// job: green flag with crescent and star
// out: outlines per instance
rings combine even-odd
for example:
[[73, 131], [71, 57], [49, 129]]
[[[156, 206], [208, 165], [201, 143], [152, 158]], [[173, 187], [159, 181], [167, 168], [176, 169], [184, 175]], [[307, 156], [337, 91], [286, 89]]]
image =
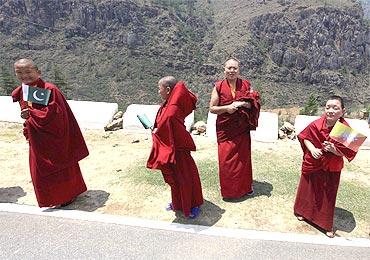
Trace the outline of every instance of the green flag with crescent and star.
[[50, 99], [51, 90], [37, 87], [33, 87], [25, 85], [22, 85], [22, 89], [23, 91], [24, 97], [23, 97], [25, 101], [30, 101], [30, 102], [44, 105], [48, 105], [49, 97]]

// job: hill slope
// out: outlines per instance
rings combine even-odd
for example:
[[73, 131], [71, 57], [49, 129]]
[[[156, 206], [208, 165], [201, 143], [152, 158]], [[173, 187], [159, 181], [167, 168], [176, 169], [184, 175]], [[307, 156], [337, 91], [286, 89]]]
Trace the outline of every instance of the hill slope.
[[68, 83], [68, 88], [62, 87], [69, 98], [89, 100], [118, 102], [123, 108], [131, 103], [159, 103], [156, 83], [160, 77], [170, 74], [185, 80], [191, 89], [200, 96], [198, 117], [203, 117], [207, 111], [209, 96], [214, 81], [222, 76], [222, 63], [230, 55], [238, 57], [243, 65], [243, 75], [251, 80], [254, 87], [262, 92], [265, 108], [304, 104], [308, 96], [313, 92], [321, 102], [331, 93], [342, 94], [350, 105], [364, 106], [370, 102], [369, 72], [370, 46], [369, 20], [364, 19], [362, 7], [353, 0], [328, 0], [324, 2], [312, 0], [269, 0], [229, 1], [225, 0], [145, 1], [92, 0], [88, 1], [66, 0], [22, 0], [12, 1], [0, 0], [0, 57], [2, 64], [6, 64], [9, 73], [12, 62], [21, 57], [32, 57], [40, 64], [45, 78], [50, 81], [56, 81], [54, 73]]

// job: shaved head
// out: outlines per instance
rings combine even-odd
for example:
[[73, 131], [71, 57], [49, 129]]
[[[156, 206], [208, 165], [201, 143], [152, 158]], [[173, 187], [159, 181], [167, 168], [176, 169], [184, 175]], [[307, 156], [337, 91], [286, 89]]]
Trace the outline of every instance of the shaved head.
[[168, 76], [161, 78], [158, 83], [158, 84], [163, 86], [167, 88], [167, 87], [171, 89], [176, 85], [177, 81], [175, 77], [171, 76]]
[[37, 66], [35, 64], [32, 59], [24, 58], [18, 60], [14, 63], [14, 67], [18, 66], [23, 67], [27, 67], [36, 68], [34, 69], [39, 70]]
[[23, 58], [18, 60], [14, 63], [14, 70], [18, 80], [22, 83], [25, 84], [31, 84], [38, 80], [41, 74], [40, 70], [38, 68], [34, 63], [32, 59]]
[[233, 62], [231, 63], [235, 63], [236, 62], [239, 68], [240, 64], [240, 61], [238, 59], [234, 58], [230, 58], [224, 62], [224, 67], [226, 67], [228, 63]]

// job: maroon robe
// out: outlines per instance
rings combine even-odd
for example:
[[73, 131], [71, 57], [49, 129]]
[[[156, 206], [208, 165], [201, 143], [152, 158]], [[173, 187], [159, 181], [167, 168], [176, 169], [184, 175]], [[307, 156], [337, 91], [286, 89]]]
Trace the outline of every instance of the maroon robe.
[[190, 153], [196, 149], [193, 139], [185, 127], [184, 123], [185, 117], [193, 111], [197, 100], [194, 94], [189, 91], [185, 86], [183, 82], [178, 82], [174, 87], [170, 95], [160, 108], [155, 119], [154, 130], [152, 134], [153, 144], [149, 158], [147, 162], [147, 167], [151, 169], [160, 169], [164, 178], [165, 182], [171, 186], [172, 204], [172, 209], [182, 211], [187, 218], [191, 212], [191, 208], [198, 207], [203, 204], [203, 199], [201, 185], [198, 171], [195, 163]]
[[249, 101], [253, 107], [249, 109], [242, 107], [232, 114], [224, 113], [217, 116], [216, 127], [218, 146], [219, 174], [221, 190], [221, 194], [223, 198], [239, 198], [252, 191], [252, 185], [253, 179], [252, 174], [251, 147], [250, 130], [255, 130], [257, 126], [260, 108], [259, 97], [258, 92], [252, 90], [248, 80], [237, 79], [235, 98], [232, 95], [231, 90], [227, 80], [216, 82], [216, 88], [219, 98], [219, 106], [228, 105], [235, 101]]
[[[29, 117], [24, 124], [24, 134], [29, 143], [29, 158], [30, 172], [37, 200], [40, 207], [49, 207], [62, 204], [71, 200], [83, 192], [87, 190], [79, 166], [78, 161], [86, 157], [89, 153], [83, 137], [77, 122], [72, 112], [63, 95], [55, 85], [38, 79], [36, 82], [37, 87], [51, 90], [51, 93], [48, 105], [46, 106], [33, 103], [29, 110]], [[14, 102], [20, 102], [21, 108], [27, 107], [27, 103], [23, 101], [22, 87], [20, 86], [13, 91], [12, 96]]]
[[[326, 116], [324, 115], [307, 126], [298, 136], [303, 152], [302, 173], [297, 191], [294, 209], [295, 214], [302, 217], [327, 231], [333, 231], [333, 226], [334, 212], [336, 199], [340, 178], [341, 170], [344, 164], [342, 155], [341, 157], [329, 152], [323, 152], [323, 156], [319, 159], [314, 159], [304, 143], [304, 140], [308, 140], [317, 148], [323, 148], [323, 142], [328, 141], [333, 142], [336, 148], [350, 161], [355, 157], [356, 153], [330, 138], [329, 133], [333, 127], [328, 128], [326, 125]], [[339, 122], [349, 125], [344, 119], [340, 117]]]

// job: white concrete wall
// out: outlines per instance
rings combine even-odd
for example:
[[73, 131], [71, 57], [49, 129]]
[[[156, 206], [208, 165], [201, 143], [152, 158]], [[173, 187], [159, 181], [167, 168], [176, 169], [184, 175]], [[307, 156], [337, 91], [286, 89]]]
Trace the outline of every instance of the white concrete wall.
[[[266, 112], [261, 112], [258, 122], [258, 126], [256, 130], [251, 132], [251, 138], [254, 140], [264, 142], [274, 142], [278, 140], [278, 115], [274, 113]], [[212, 138], [216, 138], [216, 121], [217, 115], [209, 112], [207, 120], [207, 136]]]
[[18, 102], [13, 103], [12, 97], [8, 96], [0, 96], [0, 121], [8, 122], [23, 123], [24, 121], [25, 120], [20, 117], [20, 111], [21, 113], [20, 107]]
[[104, 129], [105, 126], [112, 121], [114, 115], [118, 110], [118, 104], [116, 103], [99, 102], [87, 101], [83, 101], [67, 100], [67, 101], [77, 120], [81, 128], [92, 129]]
[[310, 123], [319, 118], [318, 116], [311, 116], [301, 115], [297, 115], [295, 119], [294, 124], [295, 131], [297, 135], [307, 127]]
[[[118, 110], [118, 104], [116, 103], [97, 102], [87, 101], [83, 101], [67, 100], [68, 103], [76, 118], [81, 128], [92, 129], [103, 129], [108, 123], [112, 121], [113, 116]], [[21, 123], [25, 121], [20, 117], [20, 108], [18, 103], [13, 103], [12, 98], [8, 96], [0, 96], [0, 121]]]
[[[145, 114], [150, 121], [154, 124], [155, 118], [157, 113], [160, 106], [158, 105], [130, 104], [127, 108], [123, 116], [123, 129], [126, 131], [138, 132], [139, 131], [150, 131], [145, 129], [137, 117], [138, 114]], [[188, 129], [189, 132], [191, 127], [194, 122], [194, 110], [190, 115], [185, 118], [185, 124], [187, 131]]]

